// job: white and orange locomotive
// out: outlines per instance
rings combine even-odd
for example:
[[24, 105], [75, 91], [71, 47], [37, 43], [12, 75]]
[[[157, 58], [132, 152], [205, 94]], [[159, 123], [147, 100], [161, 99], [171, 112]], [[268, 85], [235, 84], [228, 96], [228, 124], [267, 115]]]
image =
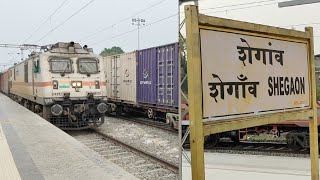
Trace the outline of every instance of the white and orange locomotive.
[[93, 53], [92, 49], [86, 46], [82, 47], [77, 43], [72, 42], [68, 43], [59, 42], [47, 48], [44, 52], [34, 53], [30, 55], [27, 59], [11, 67], [0, 75], [0, 81], [1, 91], [16, 101], [33, 111], [39, 114], [56, 126], [65, 130], [83, 129], [101, 126], [104, 122], [104, 115], [107, 111], [111, 111], [111, 104], [107, 104], [106, 89], [106, 83], [103, 66], [101, 62], [101, 57]]

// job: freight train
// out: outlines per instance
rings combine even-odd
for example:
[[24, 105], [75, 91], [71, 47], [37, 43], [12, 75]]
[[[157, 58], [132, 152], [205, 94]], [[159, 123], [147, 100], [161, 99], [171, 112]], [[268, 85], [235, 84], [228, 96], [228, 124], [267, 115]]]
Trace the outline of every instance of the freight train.
[[[282, 134], [285, 138], [286, 143], [290, 149], [296, 151], [309, 148], [309, 120], [295, 120], [274, 124], [269, 124], [261, 126], [231, 131], [222, 133], [214, 134], [209, 135], [204, 138], [204, 143], [213, 146], [217, 146], [221, 138], [229, 138], [235, 143], [239, 142], [249, 135], [258, 135], [263, 133], [266, 134], [271, 135], [275, 138], [279, 138]], [[182, 133], [184, 134], [189, 125], [188, 105], [185, 101], [182, 105], [182, 113], [181, 111], [182, 117]], [[318, 114], [320, 113], [320, 103], [318, 100]], [[320, 116], [318, 115], [318, 125], [320, 125]], [[320, 134], [318, 134], [319, 139], [320, 141]]]
[[68, 43], [59, 42], [49, 47], [45, 48], [43, 52], [33, 53], [25, 60], [16, 64], [0, 74], [0, 86], [1, 92], [7, 95], [14, 100], [38, 114], [56, 126], [62, 129], [67, 130], [83, 129], [101, 126], [104, 122], [104, 114], [112, 109], [112, 104], [107, 102], [106, 89], [106, 85], [104, 74], [104, 68], [101, 56], [94, 54], [91, 48], [86, 46], [82, 47], [77, 43], [72, 42]]
[[107, 92], [108, 102], [112, 103], [116, 105], [115, 110], [117, 113], [142, 112], [149, 118], [162, 120], [171, 125], [174, 129], [178, 129], [178, 107], [179, 103], [178, 98], [179, 87], [178, 72], [179, 68], [178, 63], [179, 48], [178, 43], [173, 43], [164, 45], [116, 55], [104, 57], [105, 76], [107, 84]]

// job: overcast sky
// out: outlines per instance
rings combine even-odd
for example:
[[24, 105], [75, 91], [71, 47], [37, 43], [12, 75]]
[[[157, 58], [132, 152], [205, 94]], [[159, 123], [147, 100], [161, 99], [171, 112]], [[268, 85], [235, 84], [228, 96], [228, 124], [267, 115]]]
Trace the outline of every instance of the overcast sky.
[[[294, 28], [298, 30], [304, 31], [304, 27], [308, 26], [312, 26], [314, 28], [315, 48], [315, 53], [318, 54], [320, 53], [320, 3], [290, 7], [282, 8], [278, 8], [278, 2], [288, 1], [286, 0], [268, 0], [270, 1], [262, 0], [199, 0], [199, 9], [200, 13], [212, 16], [220, 17], [262, 24], [280, 27], [289, 28]], [[180, 6], [181, 14], [181, 20], [184, 18], [183, 7], [184, 6]], [[229, 7], [218, 8], [223, 6], [227, 6]], [[261, 3], [254, 3], [259, 2]], [[243, 4], [245, 5], [238, 5]]]
[[[82, 45], [86, 44], [90, 47], [94, 48], [94, 52], [100, 53], [102, 49], [106, 47], [119, 46], [126, 52], [136, 50], [138, 45], [137, 43], [138, 35], [137, 30], [127, 33], [125, 33], [138, 27], [132, 24], [130, 16], [150, 7], [149, 9], [133, 17], [138, 18], [144, 18], [146, 21], [146, 25], [157, 21], [178, 13], [178, 0], [136, 0], [132, 1], [126, 0], [95, 0], [57, 29], [41, 40], [40, 39], [92, 0], [13, 0], [7, 1], [1, 0], [0, 13], [1, 30], [0, 39], [0, 44], [8, 43], [13, 44], [31, 44], [35, 43], [39, 45], [53, 44], [59, 41], [69, 42], [70, 41], [81, 42]], [[178, 14], [162, 21], [140, 29], [140, 49], [161, 45], [178, 41]], [[20, 60], [20, 55], [12, 55], [7, 53], [19, 53], [19, 49], [0, 48], [0, 71], [3, 67], [2, 64], [13, 64], [13, 56], [17, 57], [16, 60]], [[45, 23], [48, 18], [63, 2], [65, 2], [61, 8]], [[93, 36], [87, 37], [90, 35], [113, 25], [117, 24]], [[33, 32], [34, 34], [31, 38], [24, 42]], [[129, 19], [119, 22], [128, 17]], [[40, 28], [35, 34], [34, 32], [40, 27]]]

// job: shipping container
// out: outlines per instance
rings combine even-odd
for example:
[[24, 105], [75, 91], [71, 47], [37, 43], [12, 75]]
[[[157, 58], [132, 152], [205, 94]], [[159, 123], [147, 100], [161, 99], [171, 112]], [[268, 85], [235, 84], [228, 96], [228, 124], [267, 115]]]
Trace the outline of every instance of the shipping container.
[[136, 51], [133, 52], [125, 53], [117, 55], [105, 57], [103, 59], [105, 67], [106, 72], [105, 72], [107, 83], [107, 94], [108, 98], [112, 100], [132, 104], [136, 104]]
[[178, 106], [178, 93], [179, 89], [178, 72], [178, 58], [179, 50], [178, 43], [173, 43], [167, 45], [145, 49], [138, 51], [137, 56], [137, 101], [140, 106], [155, 107], [159, 110], [166, 111], [173, 111], [177, 112]]

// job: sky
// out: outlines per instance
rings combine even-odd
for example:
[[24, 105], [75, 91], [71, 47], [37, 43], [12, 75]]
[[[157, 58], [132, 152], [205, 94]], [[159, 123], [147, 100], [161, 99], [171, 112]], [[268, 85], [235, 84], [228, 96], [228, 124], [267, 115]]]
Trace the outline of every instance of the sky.
[[[88, 47], [92, 47], [95, 53], [99, 53], [105, 48], [110, 48], [113, 46], [119, 46], [126, 52], [134, 51], [138, 49], [138, 35], [137, 26], [132, 25], [132, 18], [141, 18], [146, 20], [145, 25], [140, 27], [140, 49], [167, 44], [178, 41], [178, 1], [174, 0], [137, 0], [133, 1], [123, 0], [44, 0], [9, 0], [11, 1], [0, 0], [1, 4], [0, 9], [0, 20], [1, 24], [0, 44], [33, 44], [42, 45], [53, 44], [57, 42], [79, 42], [82, 46], [86, 44]], [[0, 48], [0, 70], [4, 69], [4, 65], [10, 66], [21, 58], [19, 49], [5, 48]], [[25, 57], [30, 51], [24, 51]], [[78, 10], [80, 12], [75, 14]]]
[[[288, 1], [286, 0], [201, 0], [198, 2], [199, 8], [199, 12], [202, 14], [230, 19], [238, 20], [243, 21], [273, 26], [291, 29], [292, 27], [296, 30], [303, 31], [306, 26], [310, 26], [314, 28], [314, 46], [315, 54], [320, 54], [320, 3], [305, 5], [290, 7], [282, 8], [278, 8], [278, 2]], [[180, 6], [180, 21], [184, 20], [184, 15], [183, 8], [185, 4], [191, 4], [189, 3], [185, 3]]]

